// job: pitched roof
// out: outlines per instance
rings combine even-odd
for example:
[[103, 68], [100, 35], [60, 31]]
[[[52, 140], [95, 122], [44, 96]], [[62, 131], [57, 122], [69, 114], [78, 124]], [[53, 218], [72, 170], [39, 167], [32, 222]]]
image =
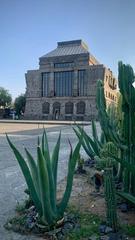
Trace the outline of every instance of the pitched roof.
[[57, 48], [41, 57], [42, 58], [54, 57], [61, 56], [71, 55], [82, 54], [87, 54], [89, 53], [87, 45], [81, 40], [75, 40], [71, 41], [67, 41], [61, 42], [56, 43], [58, 44]]

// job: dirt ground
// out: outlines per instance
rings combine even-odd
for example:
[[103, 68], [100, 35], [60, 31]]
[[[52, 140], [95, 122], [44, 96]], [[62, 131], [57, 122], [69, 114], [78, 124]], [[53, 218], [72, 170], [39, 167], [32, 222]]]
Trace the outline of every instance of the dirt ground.
[[45, 128], [56, 127], [57, 125], [41, 124], [28, 124], [22, 123], [24, 124], [18, 123], [0, 123], [0, 134], [8, 133], [11, 132], [15, 132], [29, 130], [43, 128], [43, 127]]
[[[88, 211], [94, 214], [99, 215], [104, 221], [106, 212], [105, 207], [105, 202], [104, 197], [103, 190], [102, 188], [100, 193], [96, 193], [93, 185], [89, 183], [88, 178], [89, 180], [89, 175], [75, 175], [74, 180], [72, 192], [70, 200], [70, 203], [76, 206], [78, 209], [79, 210], [88, 212]], [[135, 225], [135, 212], [131, 211], [126, 213], [122, 213], [119, 209], [118, 212], [118, 218], [120, 223], [123, 224], [128, 224]], [[61, 198], [64, 190], [65, 189], [66, 179], [64, 179], [60, 184], [58, 190], [58, 198]]]

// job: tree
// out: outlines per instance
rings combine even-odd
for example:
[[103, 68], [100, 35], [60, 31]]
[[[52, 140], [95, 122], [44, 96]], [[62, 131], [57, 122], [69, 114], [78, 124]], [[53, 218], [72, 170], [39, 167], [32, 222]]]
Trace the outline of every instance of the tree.
[[26, 98], [25, 94], [22, 94], [18, 96], [15, 100], [14, 104], [15, 110], [17, 115], [19, 115], [23, 113], [24, 113], [25, 110]]
[[8, 90], [7, 90], [2, 87], [0, 87], [0, 107], [4, 107], [3, 108], [7, 107], [11, 104], [12, 100], [11, 94], [9, 94]]

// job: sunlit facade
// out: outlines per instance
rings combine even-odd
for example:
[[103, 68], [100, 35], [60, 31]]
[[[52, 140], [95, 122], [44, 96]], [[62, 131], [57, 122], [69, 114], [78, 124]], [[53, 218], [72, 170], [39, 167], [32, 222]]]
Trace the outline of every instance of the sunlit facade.
[[26, 101], [25, 118], [29, 119], [62, 120], [86, 120], [97, 119], [96, 98], [96, 88], [97, 80], [100, 79], [104, 81], [106, 88], [105, 93], [109, 94], [109, 88], [111, 92], [112, 90], [107, 80], [106, 82], [107, 77], [114, 80], [113, 93], [114, 97], [108, 101], [116, 102], [116, 98], [115, 94], [117, 82], [113, 76], [111, 70], [106, 68], [104, 65], [99, 63], [94, 56], [90, 53], [86, 44], [81, 40], [73, 40], [75, 41], [58, 42], [57, 48], [45, 55], [39, 58], [39, 70], [31, 70], [26, 73], [26, 83], [27, 87], [26, 94]]

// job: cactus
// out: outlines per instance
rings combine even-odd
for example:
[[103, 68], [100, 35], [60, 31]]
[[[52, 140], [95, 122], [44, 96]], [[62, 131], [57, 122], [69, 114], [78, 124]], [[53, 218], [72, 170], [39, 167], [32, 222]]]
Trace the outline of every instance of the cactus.
[[105, 192], [106, 208], [107, 224], [112, 228], [114, 232], [117, 232], [118, 226], [117, 222], [117, 218], [116, 201], [116, 196], [115, 185], [113, 177], [113, 168], [111, 167], [109, 168], [105, 168], [104, 175], [104, 184]]
[[72, 146], [71, 149], [68, 165], [68, 171], [66, 188], [61, 202], [57, 203], [56, 192], [57, 194], [57, 170], [59, 155], [61, 136], [61, 132], [60, 134], [52, 154], [52, 156], [50, 156], [49, 148], [48, 143], [46, 132], [44, 131], [42, 138], [42, 142], [40, 145], [40, 141], [38, 138], [37, 155], [37, 161], [35, 161], [29, 151], [25, 148], [27, 158], [27, 162], [24, 158], [20, 153], [15, 146], [11, 141], [7, 135], [8, 142], [15, 155], [16, 158], [19, 164], [27, 184], [30, 194], [30, 196], [33, 201], [38, 213], [39, 218], [43, 224], [49, 226], [47, 227], [55, 226], [60, 219], [64, 216], [64, 212], [67, 206], [70, 196], [72, 188], [73, 178], [76, 162], [78, 158], [81, 145], [81, 139], [77, 144], [74, 151], [72, 151]]
[[[122, 114], [121, 123], [121, 130], [116, 129], [116, 126], [111, 122], [107, 113], [106, 108], [104, 93], [104, 87], [102, 81], [99, 80], [97, 86], [97, 105], [101, 127], [105, 135], [107, 141], [112, 141], [117, 147], [119, 149], [120, 157], [114, 156], [115, 160], [119, 162], [123, 168], [123, 173], [122, 175], [124, 187], [124, 192], [126, 193], [125, 198], [130, 195], [135, 197], [135, 184], [134, 186], [135, 178], [135, 133], [135, 90], [133, 86], [134, 78], [134, 73], [132, 67], [129, 65], [125, 65], [121, 62], [119, 62], [119, 74], [118, 78], [121, 97], [122, 98], [121, 109]], [[134, 198], [127, 197], [129, 201]], [[124, 193], [121, 194], [124, 195]]]
[[106, 210], [107, 224], [112, 228], [114, 232], [117, 232], [118, 228], [117, 213], [117, 208], [116, 210], [117, 205], [116, 200], [116, 192], [114, 180], [113, 171], [114, 159], [110, 157], [109, 156], [110, 153], [115, 154], [117, 149], [116, 148], [113, 143], [109, 142], [105, 144], [101, 152], [101, 161], [104, 161], [105, 165], [104, 172], [104, 187], [106, 206]]

